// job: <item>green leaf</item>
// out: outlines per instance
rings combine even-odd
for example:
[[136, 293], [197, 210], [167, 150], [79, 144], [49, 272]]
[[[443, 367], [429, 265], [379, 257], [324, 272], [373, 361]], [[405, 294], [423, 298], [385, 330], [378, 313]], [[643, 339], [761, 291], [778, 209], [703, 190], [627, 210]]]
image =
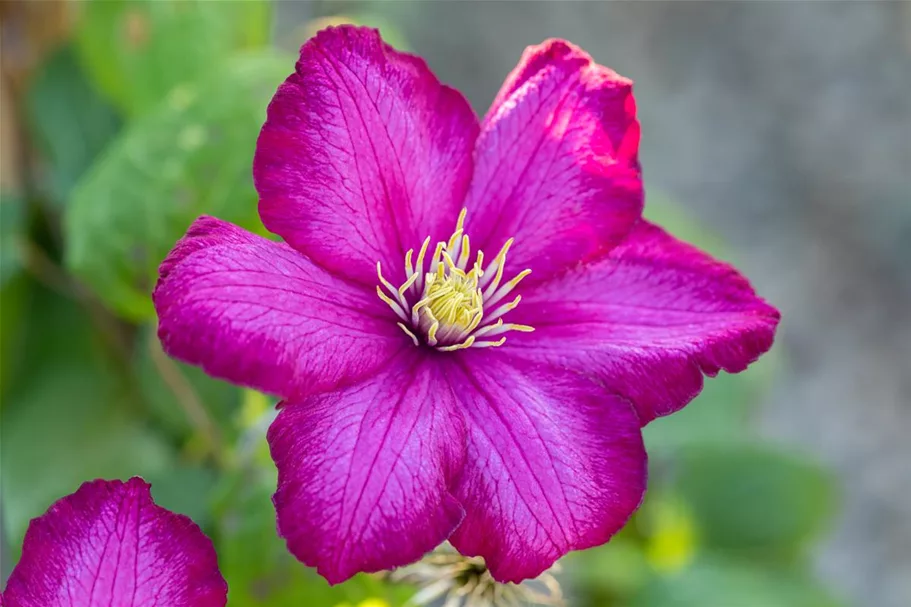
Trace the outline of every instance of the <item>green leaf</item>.
[[[159, 355], [163, 355], [153, 324], [142, 328], [136, 344], [134, 365], [142, 395], [150, 411], [162, 425], [179, 437], [185, 439], [190, 438], [194, 429], [186, 413], [178, 402], [173, 387], [168, 385], [154, 361], [152, 353], [153, 348]], [[202, 405], [219, 426], [222, 433], [228, 435], [235, 434], [232, 417], [238, 410], [241, 400], [241, 390], [226, 382], [208, 376], [202, 369], [172, 360], [174, 367], [181, 375], [181, 381], [186, 381], [186, 385], [191, 388]]]
[[20, 196], [7, 192], [0, 192], [0, 290], [18, 273], [22, 266], [22, 260], [20, 256], [19, 241], [25, 229], [25, 202]]
[[767, 446], [746, 445], [693, 445], [678, 453], [675, 489], [690, 506], [697, 523], [703, 543], [709, 546], [736, 552], [785, 557], [795, 554], [828, 525], [834, 512], [835, 490], [829, 474], [817, 465]]
[[203, 0], [185, 0], [180, 2], [153, 0], [108, 0], [81, 4], [82, 13], [77, 29], [77, 47], [83, 64], [95, 83], [121, 110], [130, 115], [141, 114], [153, 108], [177, 85], [194, 82], [201, 76], [217, 70], [230, 61], [230, 54], [237, 49], [262, 47], [268, 41], [271, 22], [270, 3], [258, 0], [248, 0], [241, 2], [211, 2]]
[[152, 486], [152, 495], [157, 504], [172, 511], [188, 516], [203, 529], [208, 529], [212, 523], [211, 506], [211, 497], [217, 482], [216, 472], [210, 468], [189, 464], [179, 464], [174, 467], [147, 475], [146, 479]]
[[601, 601], [591, 601], [592, 604], [610, 604], [617, 597], [626, 597], [636, 593], [649, 578], [649, 568], [641, 545], [622, 532], [607, 544], [579, 553], [571, 553], [561, 561], [561, 566], [574, 585], [583, 588], [587, 596], [596, 597]]
[[796, 572], [761, 568], [727, 559], [723, 560], [707, 558], [672, 576], [657, 577], [644, 587], [642, 592], [633, 603], [633, 607], [837, 607], [841, 604], [815, 581]]
[[42, 153], [48, 173], [47, 179], [41, 182], [49, 199], [58, 206], [65, 204], [73, 187], [104, 147], [119, 130], [121, 121], [115, 110], [87, 82], [71, 48], [64, 47], [51, 56], [32, 81], [26, 96], [27, 123], [32, 137]]
[[25, 201], [20, 197], [9, 192], [0, 192], [0, 406], [5, 405], [5, 396], [9, 386], [10, 375], [21, 365], [21, 349], [23, 338], [23, 326], [22, 317], [28, 294], [28, 277], [22, 271], [22, 261], [20, 245], [25, 235]]
[[0, 289], [0, 410], [5, 404], [7, 391], [9, 387], [11, 377], [15, 377], [22, 364], [21, 354], [24, 344], [24, 315], [30, 294], [29, 290], [30, 284], [25, 274], [19, 274], [6, 281]]
[[171, 468], [172, 451], [136, 414], [135, 404], [119, 378], [111, 373], [112, 365], [95, 342], [90, 321], [72, 302], [38, 289], [31, 303], [25, 353], [28, 375], [19, 378], [5, 399], [0, 450], [0, 472], [3, 482], [2, 505], [11, 545], [19, 546], [29, 519], [42, 514], [52, 502], [76, 490], [82, 482], [98, 478], [126, 478], [136, 475], [148, 475]]
[[[21, 353], [23, 337], [23, 313], [28, 295], [28, 277], [21, 271], [23, 266], [20, 245], [25, 237], [26, 223], [25, 201], [20, 196], [4, 190], [0, 195], [0, 397], [5, 396], [9, 383], [10, 374], [15, 372], [21, 362]], [[6, 399], [0, 398], [0, 404]]]
[[197, 85], [176, 88], [159, 108], [128, 126], [78, 185], [65, 217], [66, 263], [105, 303], [122, 315], [137, 322], [154, 316], [150, 295], [156, 279], [158, 265], [196, 217], [207, 213], [257, 231], [263, 231], [257, 212], [257, 199], [251, 177], [252, 157], [269, 98], [293, 67], [293, 60], [270, 53], [236, 57], [226, 69]]
[[225, 503], [227, 507], [220, 515], [218, 539], [219, 564], [231, 590], [231, 604], [240, 607], [259, 605], [284, 605], [308, 596], [313, 606], [331, 605], [344, 599], [333, 601], [317, 576], [294, 560], [275, 531], [275, 515], [270, 498], [274, 485], [268, 475], [247, 470], [228, 480], [231, 486], [225, 490]]
[[657, 419], [644, 428], [643, 434], [650, 453], [660, 459], [672, 458], [679, 449], [695, 443], [733, 443], [749, 440], [750, 432], [747, 424], [750, 411], [769, 385], [776, 367], [774, 354], [768, 354], [744, 372], [736, 375], [722, 373], [714, 378], [705, 378], [704, 390], [689, 404], [681, 410], [671, 415]]

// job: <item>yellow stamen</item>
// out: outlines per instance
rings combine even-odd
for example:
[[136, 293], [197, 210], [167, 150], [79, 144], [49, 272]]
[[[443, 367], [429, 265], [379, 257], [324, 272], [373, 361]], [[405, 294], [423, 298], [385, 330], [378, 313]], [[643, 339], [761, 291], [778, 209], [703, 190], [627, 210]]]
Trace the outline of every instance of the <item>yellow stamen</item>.
[[404, 320], [407, 320], [407, 316], [404, 311], [398, 303], [394, 301], [383, 293], [379, 286], [376, 289], [378, 295], [383, 301], [389, 305], [398, 316]]
[[483, 251], [478, 251], [476, 260], [469, 274], [473, 273], [476, 278], [480, 279], [484, 274], [482, 269], [483, 255]]
[[535, 328], [528, 325], [517, 324], [513, 323], [503, 323], [502, 319], [499, 319], [496, 324], [485, 326], [473, 333], [475, 337], [492, 336], [510, 331], [525, 332], [533, 332]]
[[518, 295], [513, 301], [503, 305], [497, 308], [484, 317], [488, 320], [492, 320], [497, 319], [509, 311], [517, 307], [521, 300], [521, 295]]
[[460, 212], [454, 233], [448, 242], [448, 249], [455, 250], [457, 244], [464, 231], [464, 221], [468, 210], [463, 208]]
[[531, 269], [526, 269], [502, 286], [489, 297], [490, 298], [485, 297], [485, 300], [489, 300], [490, 304], [495, 303], [513, 290], [519, 283], [523, 279], [531, 273]]
[[488, 284], [484, 293], [485, 298], [489, 297], [496, 289], [503, 275], [505, 264], [505, 259], [509, 249], [513, 243], [513, 239], [509, 238], [504, 244], [500, 251], [486, 271], [488, 274], [495, 266], [496, 272], [492, 281]]
[[406, 281], [397, 291], [401, 299], [404, 300], [405, 292], [414, 284], [417, 279], [418, 275], [413, 273]]
[[442, 252], [445, 250], [446, 243], [442, 242], [438, 242], [431, 261], [430, 274], [436, 273], [439, 266]]
[[409, 279], [412, 275], [415, 275], [414, 270], [412, 264], [412, 257], [415, 249], [409, 249], [406, 253], [405, 257], [405, 261], [406, 275]]
[[[504, 322], [502, 316], [516, 308], [522, 297], [517, 295], [512, 302], [494, 306], [511, 291], [531, 272], [524, 270], [507, 282], [502, 283], [508, 251], [515, 241], [509, 238], [489, 265], [484, 269], [484, 254], [480, 250], [475, 253], [475, 262], [469, 262], [472, 254], [469, 237], [464, 228], [466, 209], [459, 214], [455, 230], [448, 240], [437, 243], [431, 257], [427, 258], [430, 236], [424, 240], [415, 259], [413, 248], [405, 253], [405, 281], [397, 289], [383, 276], [381, 264], [377, 262], [377, 273], [380, 284], [377, 288], [377, 294], [403, 322], [396, 323], [416, 345], [424, 344], [446, 352], [475, 347], [496, 347], [505, 343], [505, 337], [495, 340], [478, 341], [481, 336], [494, 336], [508, 331], [527, 332], [534, 328], [524, 325]], [[485, 308], [493, 308], [492, 312], [485, 313]]]
[[420, 316], [420, 311], [429, 304], [429, 300], [423, 299], [413, 306], [412, 311], [412, 326], [419, 326]]
[[464, 269], [470, 255], [470, 243], [468, 235], [463, 235], [462, 240], [462, 244], [461, 251], [458, 258], [458, 262], [456, 265], [460, 268]]
[[476, 337], [480, 337], [491, 333], [503, 326], [504, 323], [502, 319], [498, 319], [496, 323], [484, 327], [476, 331], [475, 334]]
[[466, 341], [456, 345], [446, 346], [438, 348], [441, 351], [453, 351], [461, 349], [465, 349], [470, 347], [474, 344], [475, 340], [475, 336], [469, 336]]
[[420, 291], [423, 287], [423, 267], [424, 259], [430, 240], [430, 236], [427, 236], [423, 242], [416, 261], [413, 271], [418, 277], [416, 284], [418, 290]]
[[427, 340], [429, 345], [434, 346], [437, 344], [436, 333], [439, 327], [439, 322], [434, 320], [431, 325], [427, 333]]
[[419, 340], [415, 334], [410, 330], [401, 322], [396, 323], [412, 340], [415, 346], [419, 346], [420, 344]]
[[378, 261], [376, 265], [377, 273], [379, 279], [382, 285], [391, 292], [395, 292], [397, 291], [394, 286], [385, 279], [383, 275], [381, 266], [381, 262]]
[[494, 342], [488, 341], [476, 341], [472, 346], [480, 348], [489, 347], [498, 347], [503, 345], [506, 341], [506, 337], [503, 337], [498, 340]]

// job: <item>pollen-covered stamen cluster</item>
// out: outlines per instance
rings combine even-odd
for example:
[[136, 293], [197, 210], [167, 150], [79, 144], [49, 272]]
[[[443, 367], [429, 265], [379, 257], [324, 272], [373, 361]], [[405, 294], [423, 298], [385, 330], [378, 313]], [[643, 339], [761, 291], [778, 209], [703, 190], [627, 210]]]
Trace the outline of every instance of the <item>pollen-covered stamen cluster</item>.
[[381, 285], [377, 287], [378, 296], [388, 304], [400, 319], [398, 326], [418, 345], [425, 344], [443, 351], [449, 351], [472, 347], [493, 347], [502, 345], [507, 338], [501, 335], [511, 330], [528, 332], [534, 330], [530, 326], [503, 322], [503, 316], [518, 305], [521, 299], [520, 294], [507, 303], [505, 299], [531, 270], [524, 270], [510, 280], [502, 282], [507, 254], [514, 240], [508, 239], [494, 259], [484, 268], [484, 252], [478, 251], [474, 261], [469, 265], [471, 250], [469, 237], [464, 231], [465, 209], [458, 216], [455, 232], [447, 242], [438, 242], [431, 256], [427, 259], [430, 237], [425, 239], [413, 264], [414, 248], [405, 254], [406, 281], [396, 289], [383, 275], [381, 265], [377, 263], [377, 271]]

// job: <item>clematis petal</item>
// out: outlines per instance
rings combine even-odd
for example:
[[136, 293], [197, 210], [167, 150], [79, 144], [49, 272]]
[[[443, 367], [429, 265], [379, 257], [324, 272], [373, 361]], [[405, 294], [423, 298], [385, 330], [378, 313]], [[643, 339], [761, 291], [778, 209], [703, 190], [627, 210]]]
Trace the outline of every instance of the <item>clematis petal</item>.
[[672, 237], [660, 228], [642, 220], [626, 240], [605, 259], [523, 293], [523, 304], [512, 313], [515, 322], [532, 324], [536, 331], [508, 345], [514, 354], [538, 361], [550, 361], [593, 375], [613, 391], [635, 402], [643, 424], [680, 409], [702, 390], [704, 374], [715, 376], [719, 371], [740, 372], [771, 347], [780, 314], [756, 295], [746, 279], [731, 267]]
[[631, 81], [596, 63], [583, 51], [565, 41], [552, 40], [526, 50], [519, 65], [508, 78], [483, 123], [476, 149], [475, 173], [466, 201], [468, 212], [467, 230], [485, 251], [496, 251], [511, 236], [517, 242], [509, 254], [510, 266], [533, 269], [529, 282], [540, 281], [578, 263], [598, 258], [624, 238], [641, 214], [643, 199], [638, 158], [639, 129]]
[[404, 251], [419, 246], [428, 233], [435, 241], [449, 238], [472, 173], [472, 151], [478, 129], [478, 120], [460, 93], [439, 83], [422, 59], [396, 51], [384, 43], [376, 30], [346, 26], [324, 29], [302, 47], [296, 70], [279, 88], [268, 110], [268, 117], [260, 135], [254, 160], [254, 180], [260, 196], [260, 214], [266, 227], [325, 267], [374, 286], [377, 260], [391, 271], [401, 272]]
[[13, 571], [2, 597], [2, 604], [11, 607], [225, 607], [228, 587], [218, 569], [216, 555], [212, 543], [190, 519], [154, 505], [148, 485], [137, 477], [126, 482], [98, 480], [84, 484], [73, 494], [59, 500], [42, 516], [32, 521], [26, 534], [21, 560]]
[[152, 297], [159, 317], [159, 336], [165, 352], [186, 362], [202, 366], [211, 375], [285, 397], [322, 391], [370, 374], [399, 348], [414, 347], [388, 317], [388, 310], [375, 294], [330, 274], [287, 245], [270, 241], [210, 216], [197, 220], [160, 266], [160, 279]]
[[438, 367], [413, 348], [392, 361], [387, 368], [361, 384], [283, 407], [267, 436], [279, 473], [278, 488], [274, 498], [280, 535], [286, 539], [290, 551], [305, 564], [315, 567], [330, 583], [340, 583], [358, 572], [372, 572], [411, 563], [446, 539], [463, 518], [463, 510], [448, 489], [463, 463], [465, 438], [462, 417], [454, 405], [452, 394]]
[[463, 555], [483, 556], [493, 576], [500, 582], [516, 582], [539, 575], [568, 551], [601, 545], [623, 526], [640, 503], [646, 486], [647, 462], [637, 417], [631, 405], [577, 374], [511, 360], [500, 352], [464, 351], [462, 373], [451, 373], [452, 389], [465, 415], [468, 431], [468, 450], [464, 470], [454, 493], [466, 509], [466, 518], [449, 540]]

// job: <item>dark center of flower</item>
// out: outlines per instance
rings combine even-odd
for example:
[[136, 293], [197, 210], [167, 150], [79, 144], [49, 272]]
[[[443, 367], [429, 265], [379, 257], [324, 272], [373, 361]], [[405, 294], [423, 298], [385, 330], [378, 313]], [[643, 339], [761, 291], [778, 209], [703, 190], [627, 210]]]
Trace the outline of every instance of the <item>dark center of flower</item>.
[[490, 339], [511, 330], [527, 332], [533, 331], [532, 326], [504, 323], [503, 316], [519, 304], [521, 296], [517, 295], [511, 302], [503, 303], [504, 299], [531, 270], [527, 268], [506, 283], [502, 282], [507, 253], [513, 242], [512, 237], [505, 243], [496, 257], [483, 268], [484, 253], [478, 250], [474, 263], [468, 266], [471, 251], [469, 238], [464, 232], [464, 219], [467, 212], [463, 209], [459, 216], [455, 231], [449, 241], [438, 242], [425, 270], [425, 259], [430, 241], [429, 237], [425, 239], [413, 264], [414, 248], [405, 254], [406, 281], [397, 289], [383, 277], [381, 264], [377, 262], [377, 271], [381, 286], [377, 287], [378, 296], [390, 306], [401, 321], [396, 324], [419, 346], [422, 342], [443, 352], [472, 347], [495, 347], [504, 344], [506, 336]]

